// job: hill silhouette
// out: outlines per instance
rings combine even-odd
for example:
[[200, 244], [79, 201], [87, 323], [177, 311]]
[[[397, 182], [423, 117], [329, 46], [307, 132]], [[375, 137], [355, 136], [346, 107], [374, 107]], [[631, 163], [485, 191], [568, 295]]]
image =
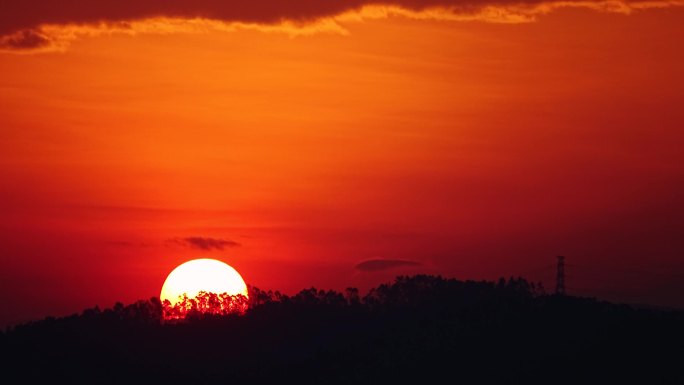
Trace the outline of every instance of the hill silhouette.
[[1, 381], [5, 384], [50, 383], [89, 384], [385, 384], [401, 383], [422, 384], [620, 384], [684, 384], [684, 316], [682, 312], [638, 309], [592, 299], [544, 294], [540, 287], [520, 278], [487, 282], [462, 281], [433, 276], [398, 277], [393, 283], [378, 286], [362, 297], [354, 287], [342, 292], [307, 289], [292, 296], [250, 287], [249, 309], [242, 314], [189, 314], [184, 321], [167, 322], [163, 318], [163, 304], [156, 298], [102, 310], [96, 307], [65, 318], [49, 318], [16, 326], [0, 334]]

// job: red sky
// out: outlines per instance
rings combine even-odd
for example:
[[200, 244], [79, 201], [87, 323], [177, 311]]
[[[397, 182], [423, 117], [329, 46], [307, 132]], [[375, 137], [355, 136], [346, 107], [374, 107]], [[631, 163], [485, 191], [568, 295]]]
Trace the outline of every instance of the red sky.
[[400, 274], [429, 273], [464, 279], [488, 279], [522, 274], [553, 289], [555, 255], [568, 257], [568, 292], [628, 302], [684, 307], [684, 223], [684, 108], [684, 50], [684, 2], [571, 2], [572, 8], [536, 1], [513, 7], [508, 2], [462, 1], [330, 2], [326, 9], [304, 0], [279, 8], [264, 0], [255, 9], [225, 8], [210, 0], [186, 7], [172, 2], [117, 2], [117, 6], [79, 9], [67, 1], [58, 10], [42, 0], [0, 2], [0, 324], [75, 312], [94, 305], [107, 306], [157, 295], [167, 274], [182, 261], [202, 257], [218, 258], [235, 267], [250, 285], [291, 292], [310, 286], [339, 289], [354, 285], [364, 289]]

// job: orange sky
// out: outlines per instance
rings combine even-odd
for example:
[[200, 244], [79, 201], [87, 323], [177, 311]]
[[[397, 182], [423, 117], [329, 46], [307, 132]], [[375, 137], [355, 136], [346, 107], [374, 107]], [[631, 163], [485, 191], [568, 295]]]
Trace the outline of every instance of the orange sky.
[[[348, 14], [333, 22], [286, 27], [269, 24], [231, 28], [172, 26], [162, 34], [158, 26], [145, 33], [143, 26], [165, 21], [138, 21], [136, 32], [96, 30], [71, 36], [56, 49], [5, 49], [0, 60], [0, 324], [156, 296], [166, 275], [179, 263], [197, 257], [219, 258], [238, 269], [248, 284], [290, 292], [313, 285], [321, 288], [368, 287], [400, 273], [430, 273], [475, 280], [523, 273], [552, 289], [554, 256], [566, 254], [570, 264], [569, 291], [627, 301], [683, 306], [684, 246], [682, 231], [684, 180], [684, 74], [684, 7], [672, 5], [625, 14], [572, 8], [556, 10], [525, 23], [420, 19], [402, 16], [355, 18]], [[368, 272], [354, 266], [372, 258], [416, 264]], [[220, 249], [203, 250], [185, 237], [231, 240]], [[56, 24], [45, 31], [73, 29]]]

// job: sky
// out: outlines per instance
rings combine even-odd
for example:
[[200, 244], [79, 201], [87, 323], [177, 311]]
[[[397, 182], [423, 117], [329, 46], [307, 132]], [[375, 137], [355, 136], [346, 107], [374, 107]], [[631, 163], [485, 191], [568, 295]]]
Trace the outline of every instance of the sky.
[[32, 0], [0, 0], [0, 326], [156, 296], [172, 268], [193, 258], [217, 258], [236, 268], [249, 285], [291, 293], [313, 286], [340, 290], [350, 286], [367, 289], [401, 274], [430, 274], [477, 280], [522, 275], [554, 291], [556, 255], [567, 256], [567, 292], [624, 302], [684, 308], [684, 152], [684, 49], [684, 1], [497, 1], [480, 0], [292, 1], [110, 1], [95, 2]]

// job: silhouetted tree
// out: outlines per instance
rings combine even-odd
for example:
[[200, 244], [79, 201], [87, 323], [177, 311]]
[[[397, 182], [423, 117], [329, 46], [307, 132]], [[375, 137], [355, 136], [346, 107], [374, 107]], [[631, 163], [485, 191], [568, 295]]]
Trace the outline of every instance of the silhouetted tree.
[[217, 316], [215, 315], [244, 314], [250, 304], [248, 298], [240, 294], [236, 295], [230, 295], [227, 293], [222, 293], [218, 294], [209, 292], [200, 291], [197, 296], [190, 298], [184, 293], [174, 305], [168, 300], [164, 300], [162, 304], [162, 315], [164, 320], [180, 320], [184, 319], [190, 315], [194, 318], [200, 318], [205, 315]]
[[0, 335], [0, 379], [2, 383], [149, 384], [297, 383], [302, 384], [424, 383], [513, 384], [586, 384], [596, 383], [683, 384], [684, 316], [678, 311], [639, 310], [586, 298], [546, 295], [537, 286], [517, 276], [495, 282], [462, 281], [427, 275], [397, 277], [393, 283], [379, 285], [362, 298], [354, 287], [341, 292], [308, 288], [292, 296], [249, 287], [249, 297], [204, 293], [172, 305], [155, 298], [102, 310], [97, 307], [66, 317], [52, 317], [12, 327]]

